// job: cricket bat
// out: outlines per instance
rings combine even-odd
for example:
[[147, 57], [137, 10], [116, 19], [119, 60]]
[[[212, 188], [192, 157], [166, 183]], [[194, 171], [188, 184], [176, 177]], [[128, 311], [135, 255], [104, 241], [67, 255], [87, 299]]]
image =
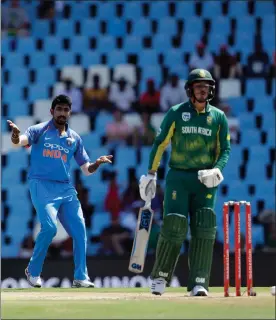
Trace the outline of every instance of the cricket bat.
[[132, 251], [129, 264], [129, 271], [136, 273], [142, 273], [144, 268], [146, 255], [147, 254], [147, 250], [152, 223], [154, 212], [151, 208], [150, 204], [141, 208], [140, 207], [137, 223], [135, 235], [133, 243]]

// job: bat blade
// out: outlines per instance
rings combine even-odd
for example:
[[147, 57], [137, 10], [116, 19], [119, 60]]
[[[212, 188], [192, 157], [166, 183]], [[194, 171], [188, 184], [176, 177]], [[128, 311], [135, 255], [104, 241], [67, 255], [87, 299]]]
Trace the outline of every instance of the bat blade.
[[154, 213], [151, 208], [144, 207], [140, 208], [137, 223], [135, 235], [133, 243], [132, 251], [129, 264], [129, 271], [136, 273], [142, 273], [144, 268], [146, 255], [147, 254], [147, 250], [152, 223]]

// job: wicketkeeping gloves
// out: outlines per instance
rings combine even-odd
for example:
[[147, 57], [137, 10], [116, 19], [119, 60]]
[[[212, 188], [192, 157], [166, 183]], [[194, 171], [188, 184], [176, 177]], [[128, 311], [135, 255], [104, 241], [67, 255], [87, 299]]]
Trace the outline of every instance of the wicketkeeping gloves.
[[212, 188], [218, 186], [224, 179], [220, 169], [216, 168], [208, 170], [199, 170], [198, 173], [198, 178], [202, 184], [203, 183], [207, 188]]
[[156, 173], [155, 175], [151, 174], [146, 174], [148, 175], [142, 175], [139, 182], [139, 189], [141, 198], [146, 202], [148, 202], [155, 197], [156, 189]]

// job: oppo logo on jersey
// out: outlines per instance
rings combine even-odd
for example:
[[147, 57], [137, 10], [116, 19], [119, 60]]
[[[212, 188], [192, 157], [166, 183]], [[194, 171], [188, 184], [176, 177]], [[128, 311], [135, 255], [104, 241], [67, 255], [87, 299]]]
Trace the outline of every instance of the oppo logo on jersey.
[[[44, 144], [45, 149], [43, 149], [43, 157], [49, 158], [48, 157], [57, 159], [62, 158], [64, 162], [67, 162], [67, 155], [66, 153], [69, 153], [69, 150], [57, 144], [45, 143]], [[60, 152], [62, 151], [65, 152], [65, 153]]]

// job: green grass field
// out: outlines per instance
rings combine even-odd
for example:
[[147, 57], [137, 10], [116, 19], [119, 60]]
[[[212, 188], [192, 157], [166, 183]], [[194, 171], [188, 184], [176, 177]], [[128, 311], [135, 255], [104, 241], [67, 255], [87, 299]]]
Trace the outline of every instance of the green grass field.
[[233, 288], [233, 296], [227, 298], [223, 298], [223, 288], [210, 288], [210, 296], [206, 297], [189, 297], [185, 288], [168, 288], [165, 294], [160, 297], [151, 295], [147, 289], [141, 288], [99, 289], [63, 289], [59, 288], [55, 289], [6, 289], [1, 291], [2, 309], [1, 307], [2, 319], [115, 319], [174, 319], [275, 319], [275, 297], [270, 295], [270, 288], [256, 288], [257, 293], [257, 297], [249, 297], [245, 294], [241, 297], [235, 297]]

